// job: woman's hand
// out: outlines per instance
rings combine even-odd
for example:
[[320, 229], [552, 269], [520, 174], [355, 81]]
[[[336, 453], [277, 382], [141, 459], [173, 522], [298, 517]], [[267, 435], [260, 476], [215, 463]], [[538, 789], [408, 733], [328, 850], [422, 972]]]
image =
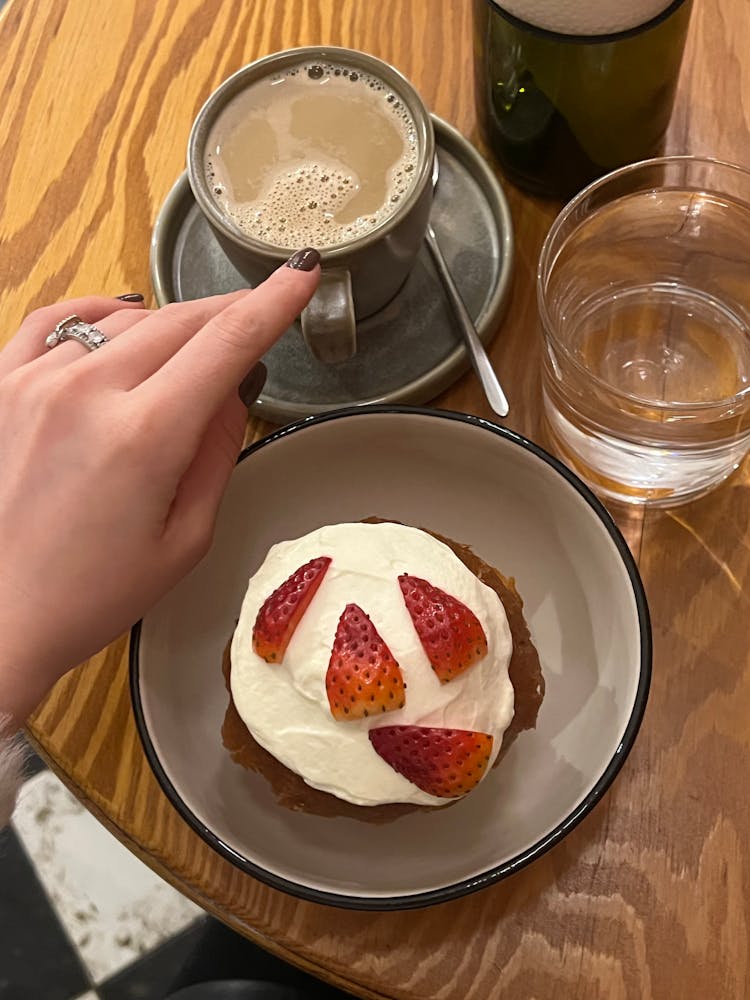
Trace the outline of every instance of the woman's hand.
[[[59, 677], [127, 629], [207, 553], [219, 504], [241, 446], [247, 415], [237, 389], [246, 374], [305, 306], [316, 287], [319, 273], [284, 266], [253, 291], [170, 305], [152, 313], [133, 303], [94, 297], [71, 301], [32, 312], [0, 356], [0, 708], [20, 724]], [[97, 326], [111, 341], [92, 353], [72, 340], [46, 350], [45, 339], [58, 322], [72, 313]]]

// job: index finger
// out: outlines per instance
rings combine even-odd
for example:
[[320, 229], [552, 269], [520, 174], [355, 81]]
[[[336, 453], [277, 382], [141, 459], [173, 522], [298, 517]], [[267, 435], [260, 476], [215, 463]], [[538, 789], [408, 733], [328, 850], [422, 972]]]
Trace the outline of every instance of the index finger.
[[[318, 254], [310, 249], [307, 254], [314, 255], [311, 270], [302, 269], [289, 262], [276, 270], [267, 280], [216, 314], [158, 370], [141, 384], [137, 391], [148, 402], [161, 405], [167, 413], [171, 404], [176, 404], [177, 412], [200, 425], [205, 424], [237, 387], [252, 366], [285, 331], [308, 303], [319, 281]], [[184, 408], [185, 399], [190, 399], [190, 407]]]

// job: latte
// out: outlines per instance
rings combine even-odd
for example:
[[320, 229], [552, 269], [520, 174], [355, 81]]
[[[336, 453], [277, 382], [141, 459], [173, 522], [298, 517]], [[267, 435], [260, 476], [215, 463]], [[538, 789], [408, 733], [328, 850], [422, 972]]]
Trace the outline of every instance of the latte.
[[349, 242], [383, 225], [399, 208], [416, 179], [419, 156], [417, 128], [401, 98], [376, 76], [332, 62], [303, 63], [253, 83], [228, 103], [212, 126], [207, 142], [205, 168], [210, 190], [221, 210], [243, 234], [268, 244], [291, 249], [307, 245], [323, 248]]

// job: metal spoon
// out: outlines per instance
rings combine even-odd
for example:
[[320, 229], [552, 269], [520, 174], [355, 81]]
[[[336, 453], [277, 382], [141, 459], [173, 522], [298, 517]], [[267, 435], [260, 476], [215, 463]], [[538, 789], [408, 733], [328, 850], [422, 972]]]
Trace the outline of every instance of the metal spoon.
[[[461, 332], [465, 339], [471, 363], [493, 411], [501, 417], [508, 416], [509, 408], [507, 400], [471, 318], [458, 290], [439, 245], [432, 225], [428, 223], [425, 240], [454, 311]], [[435, 155], [432, 176], [433, 188], [437, 187], [439, 172], [438, 159]]]

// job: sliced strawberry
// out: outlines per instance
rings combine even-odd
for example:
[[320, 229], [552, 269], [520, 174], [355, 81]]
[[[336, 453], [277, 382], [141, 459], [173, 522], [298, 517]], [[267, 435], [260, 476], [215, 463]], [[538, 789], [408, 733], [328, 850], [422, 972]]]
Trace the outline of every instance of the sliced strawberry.
[[406, 725], [376, 727], [369, 730], [369, 738], [378, 755], [395, 770], [428, 794], [443, 798], [454, 798], [466, 794], [476, 786], [487, 771], [494, 738], [486, 733], [464, 730]]
[[486, 656], [488, 648], [486, 636], [481, 624], [473, 612], [460, 601], [420, 578], [404, 574], [399, 576], [399, 582], [406, 606], [422, 645], [434, 671], [443, 684], [449, 682]]
[[355, 604], [347, 604], [339, 620], [326, 677], [326, 688], [332, 716], [340, 721], [364, 718], [373, 715], [402, 708], [405, 702], [405, 685], [399, 665], [366, 613]]
[[294, 632], [318, 589], [331, 562], [331, 557], [322, 556], [309, 561], [294, 573], [269, 596], [259, 610], [253, 630], [253, 650], [268, 663], [280, 663]]

